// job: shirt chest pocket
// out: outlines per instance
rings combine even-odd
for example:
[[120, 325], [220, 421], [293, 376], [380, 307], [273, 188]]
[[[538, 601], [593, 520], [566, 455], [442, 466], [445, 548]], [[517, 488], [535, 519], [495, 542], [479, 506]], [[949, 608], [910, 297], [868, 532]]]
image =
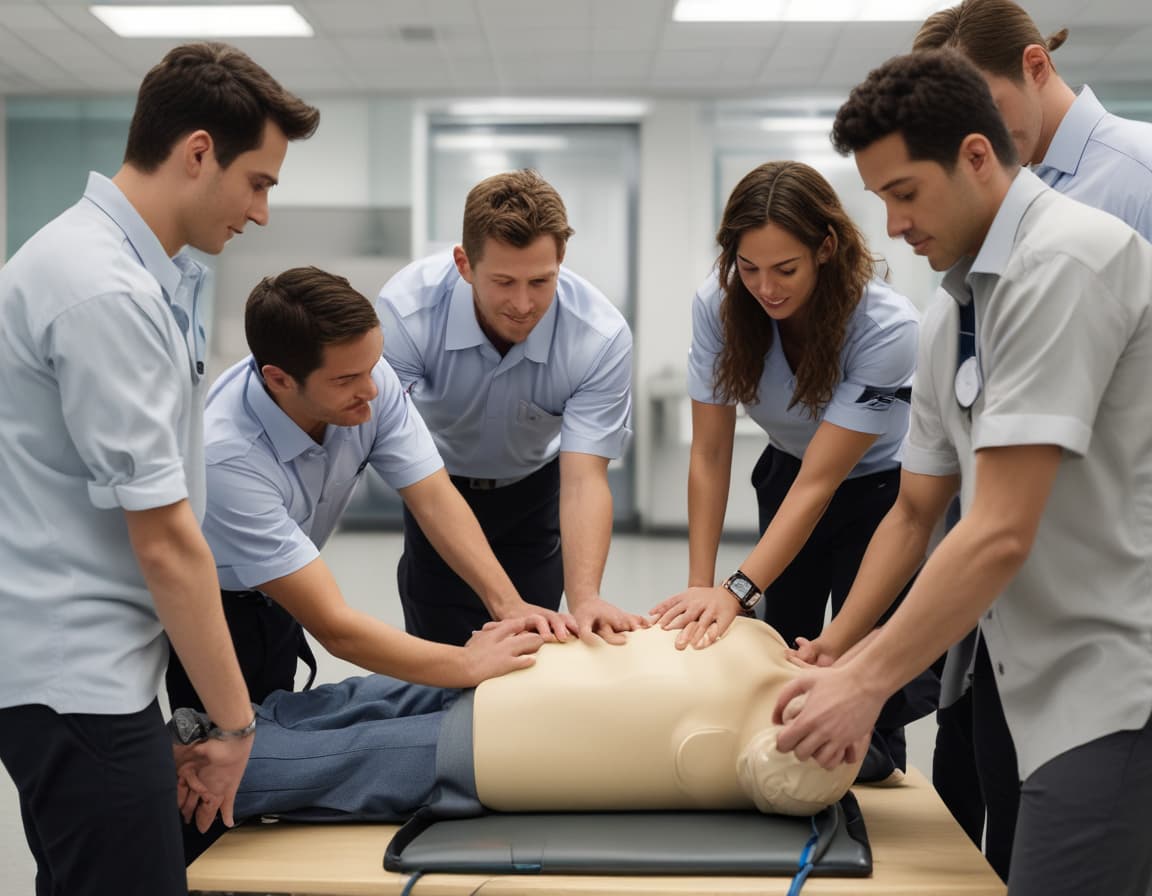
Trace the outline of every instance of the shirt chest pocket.
[[550, 413], [534, 403], [526, 400], [521, 400], [517, 407], [515, 419], [516, 429], [519, 433], [534, 439], [550, 441], [559, 435], [563, 420], [562, 415]]

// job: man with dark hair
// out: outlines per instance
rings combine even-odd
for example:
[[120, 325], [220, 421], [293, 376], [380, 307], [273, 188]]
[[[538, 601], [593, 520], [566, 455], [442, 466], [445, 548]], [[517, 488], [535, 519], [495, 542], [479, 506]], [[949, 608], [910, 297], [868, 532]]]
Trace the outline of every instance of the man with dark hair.
[[827, 670], [813, 670], [785, 689], [776, 710], [804, 691], [807, 704], [779, 736], [779, 747], [830, 766], [852, 754], [851, 741], [869, 729], [884, 698], [979, 621], [982, 645], [976, 673], [999, 691], [1023, 781], [1008, 884], [1011, 894], [1111, 893], [1145, 896], [1152, 879], [1145, 812], [1152, 797], [1152, 613], [1147, 586], [1152, 469], [1152, 247], [1118, 218], [1061, 196], [1015, 162], [1010, 138], [979, 72], [955, 52], [932, 50], [890, 60], [854, 90], [837, 116], [832, 139], [841, 152], [853, 152], [865, 186], [886, 202], [890, 234], [903, 238], [944, 275], [943, 294], [925, 319], [899, 498], [874, 537], [844, 611], [863, 635], [917, 568], [936, 522], [959, 487], [964, 515], [931, 555], [901, 607], [878, 633]]
[[[464, 688], [528, 664], [543, 638], [567, 638], [566, 619], [555, 632], [544, 620], [531, 614], [473, 634], [464, 647], [423, 642], [347, 605], [320, 551], [337, 525], [359, 479], [369, 464], [397, 491], [455, 570], [478, 589], [495, 593], [513, 590], [469, 509], [451, 483], [426, 427], [381, 354], [383, 335], [372, 303], [342, 278], [312, 267], [291, 269], [258, 284], [247, 299], [244, 328], [252, 354], [223, 373], [209, 392], [205, 417], [208, 503], [202, 528], [215, 557], [224, 609], [251, 700], [258, 704], [275, 690], [293, 691], [298, 658], [316, 668], [304, 632], [311, 632], [333, 655], [372, 671], [419, 684]], [[201, 708], [182, 666], [174, 658], [166, 676], [170, 705]], [[189, 862], [223, 831], [218, 827], [204, 839], [189, 831], [184, 845]]]
[[408, 632], [458, 645], [486, 621], [522, 614], [525, 600], [554, 614], [564, 595], [582, 633], [620, 644], [625, 632], [648, 623], [602, 599], [600, 590], [613, 524], [608, 462], [622, 455], [630, 437], [632, 337], [624, 317], [598, 289], [561, 265], [571, 230], [561, 196], [533, 170], [519, 170], [489, 177], [471, 190], [465, 205], [461, 246], [410, 264], [385, 284], [375, 305], [385, 328], [384, 354], [428, 424], [454, 483], [473, 510], [518, 593], [497, 596], [474, 591], [444, 564], [423, 532], [423, 521], [406, 512], [398, 579]]
[[112, 179], [91, 172], [83, 198], [32, 237], [0, 272], [0, 516], [7, 521], [0, 539], [0, 757], [17, 787], [28, 844], [37, 862], [36, 894], [185, 894], [173, 753], [156, 698], [170, 643], [183, 660], [214, 726], [198, 777], [209, 789], [196, 814], [201, 829], [217, 814], [231, 824], [233, 800], [250, 750], [253, 714], [215, 596], [219, 586], [198, 520], [203, 511], [202, 375], [205, 343], [198, 313], [202, 268], [180, 250], [186, 245], [214, 255], [251, 221], [262, 226], [268, 219], [268, 189], [276, 183], [289, 140], [310, 136], [320, 114], [287, 92], [242, 53], [220, 43], [176, 47], [142, 80], [124, 164]]
[[[1152, 124], [1122, 118], [1106, 111], [1087, 84], [1077, 94], [1058, 73], [1051, 54], [1069, 38], [1067, 27], [1045, 38], [1026, 11], [1012, 0], [966, 0], [929, 16], [915, 38], [914, 51], [945, 48], [958, 50], [979, 69], [1025, 164], [1048, 185], [1068, 196], [1115, 215], [1152, 241]], [[932, 780], [943, 799], [1003, 878], [1007, 879], [1019, 794], [1019, 780], [1015, 756], [994, 685], [970, 691], [977, 636], [973, 632], [950, 650], [944, 678]], [[974, 767], [974, 751], [983, 753], [978, 781]]]

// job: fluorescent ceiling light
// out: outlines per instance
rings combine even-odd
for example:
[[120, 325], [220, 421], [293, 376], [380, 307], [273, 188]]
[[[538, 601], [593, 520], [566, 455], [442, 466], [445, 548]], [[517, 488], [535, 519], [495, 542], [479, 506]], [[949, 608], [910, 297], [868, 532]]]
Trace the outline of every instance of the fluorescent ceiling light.
[[952, 3], [936, 0], [677, 0], [673, 15], [674, 21], [683, 22], [846, 22], [869, 21], [920, 21]]
[[569, 144], [565, 137], [557, 135], [529, 134], [442, 134], [435, 135], [434, 144], [436, 149], [477, 152], [510, 151], [555, 151], [567, 149]]
[[647, 104], [641, 101], [629, 100], [590, 100], [555, 98], [539, 99], [499, 98], [498, 99], [460, 101], [449, 104], [448, 113], [452, 116], [548, 119], [578, 119], [583, 118], [632, 120], [641, 118], [647, 113]]
[[263, 37], [311, 37], [314, 33], [308, 22], [290, 5], [196, 5], [140, 6], [96, 5], [90, 7], [91, 12], [119, 36], [131, 38], [156, 37], [174, 38]]
[[830, 131], [834, 123], [834, 119], [830, 117], [773, 116], [761, 119], [759, 125], [761, 130], [772, 132], [779, 132], [792, 133], [797, 132]]

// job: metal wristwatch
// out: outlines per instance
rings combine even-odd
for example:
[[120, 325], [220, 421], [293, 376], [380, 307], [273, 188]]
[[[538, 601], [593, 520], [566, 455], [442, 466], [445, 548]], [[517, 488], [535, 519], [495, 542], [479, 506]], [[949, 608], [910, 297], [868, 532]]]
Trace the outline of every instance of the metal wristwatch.
[[239, 729], [220, 729], [205, 714], [184, 706], [174, 711], [168, 723], [169, 730], [174, 740], [180, 744], [189, 745], [209, 739], [241, 739], [252, 735], [256, 728], [256, 716], [246, 727]]
[[736, 598], [744, 612], [750, 614], [761, 598], [763, 592], [742, 572], [738, 569], [724, 581], [722, 586]]

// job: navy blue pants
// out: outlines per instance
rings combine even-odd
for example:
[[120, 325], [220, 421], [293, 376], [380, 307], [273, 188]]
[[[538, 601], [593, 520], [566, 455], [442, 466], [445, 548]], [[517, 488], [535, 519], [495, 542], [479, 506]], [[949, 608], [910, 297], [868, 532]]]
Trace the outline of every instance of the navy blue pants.
[[[563, 570], [559, 521], [559, 462], [558, 458], [520, 481], [500, 488], [473, 488], [464, 477], [451, 477], [477, 518], [494, 553], [525, 601], [553, 610], [559, 609], [563, 593]], [[446, 565], [405, 506], [404, 513], [404, 550], [398, 565], [398, 588], [404, 613], [406, 630], [415, 636], [443, 643], [462, 645], [492, 617], [473, 590]]]
[[156, 701], [140, 712], [120, 715], [60, 714], [45, 706], [34, 704], [0, 709], [0, 759], [17, 787], [26, 839], [37, 864], [36, 896], [187, 896], [172, 746]]
[[[805, 545], [775, 581], [764, 589], [764, 618], [791, 646], [799, 636], [814, 640], [822, 630], [829, 599], [835, 616], [843, 605], [874, 532], [895, 501], [899, 488], [899, 468], [847, 480], [840, 485]], [[889, 699], [882, 710], [873, 743], [887, 752], [896, 768], [905, 769], [907, 762], [902, 726], [935, 710], [939, 693], [939, 675], [931, 669], [916, 678]], [[801, 460], [770, 446], [765, 449], [752, 472], [751, 480], [757, 494], [760, 534], [764, 534], [800, 471]], [[902, 600], [910, 582], [881, 621], [888, 618]]]

